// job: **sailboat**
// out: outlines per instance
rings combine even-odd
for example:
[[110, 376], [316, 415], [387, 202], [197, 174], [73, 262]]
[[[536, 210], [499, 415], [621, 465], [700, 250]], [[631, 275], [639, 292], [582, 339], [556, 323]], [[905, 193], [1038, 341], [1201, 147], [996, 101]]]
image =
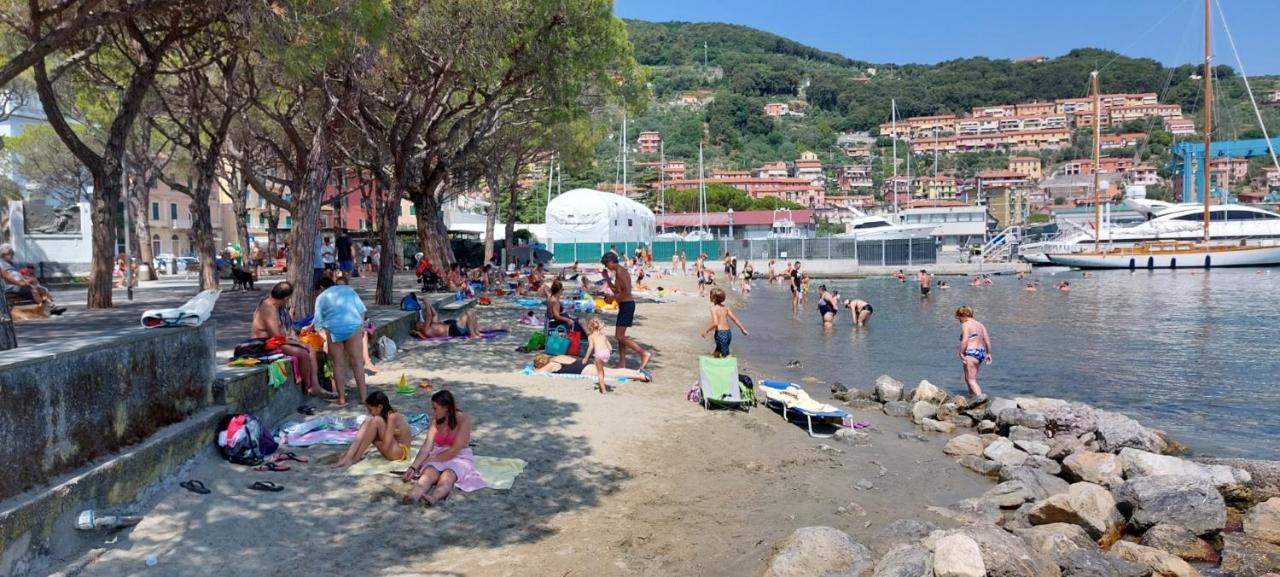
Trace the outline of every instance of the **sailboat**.
[[1063, 253], [1046, 253], [1046, 257], [1052, 264], [1087, 269], [1157, 269], [1274, 266], [1280, 265], [1280, 244], [1268, 241], [1213, 241], [1210, 232], [1210, 198], [1212, 109], [1213, 102], [1210, 34], [1211, 30], [1210, 0], [1205, 0], [1205, 55], [1203, 75], [1204, 91], [1204, 153], [1201, 160], [1203, 209], [1203, 238], [1199, 241], [1162, 241], [1138, 243], [1130, 247], [1118, 248], [1104, 248], [1100, 246], [1101, 212], [1101, 193], [1098, 187], [1100, 116], [1097, 71], [1092, 72], [1094, 119], [1094, 181], [1095, 205], [1094, 250]]

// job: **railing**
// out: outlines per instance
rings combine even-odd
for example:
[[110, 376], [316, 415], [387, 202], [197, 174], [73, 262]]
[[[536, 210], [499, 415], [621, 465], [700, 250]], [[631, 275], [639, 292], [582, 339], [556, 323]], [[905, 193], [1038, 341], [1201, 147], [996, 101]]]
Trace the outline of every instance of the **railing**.
[[670, 263], [673, 255], [684, 253], [687, 261], [691, 262], [704, 253], [713, 261], [721, 260], [728, 253], [740, 261], [777, 259], [784, 260], [836, 259], [857, 261], [861, 265], [896, 265], [931, 264], [936, 262], [938, 245], [933, 237], [889, 240], [862, 240], [847, 238], [819, 238], [727, 239], [703, 241], [655, 241], [651, 243], [627, 242], [612, 243], [590, 242], [553, 243], [551, 247], [556, 263], [565, 264], [574, 262], [595, 263], [613, 246], [620, 253], [634, 256], [636, 248], [643, 245], [651, 247], [654, 262]]
[[1012, 248], [1018, 244], [1021, 234], [1021, 226], [1010, 226], [991, 238], [983, 247], [981, 253], [985, 261], [992, 262], [1010, 258], [1012, 254]]

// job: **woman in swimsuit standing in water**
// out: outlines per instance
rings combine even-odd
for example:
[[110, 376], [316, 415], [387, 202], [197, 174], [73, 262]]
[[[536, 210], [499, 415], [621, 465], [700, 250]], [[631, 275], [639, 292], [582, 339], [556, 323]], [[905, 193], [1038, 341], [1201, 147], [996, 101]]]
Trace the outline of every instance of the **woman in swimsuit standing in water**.
[[962, 361], [965, 382], [971, 394], [969, 406], [975, 407], [985, 403], [988, 399], [987, 395], [983, 394], [977, 379], [978, 372], [982, 363], [991, 364], [993, 360], [991, 343], [985, 326], [973, 317], [973, 309], [966, 305], [958, 308], [955, 314], [956, 319], [961, 323], [961, 335], [959, 351], [959, 356]]

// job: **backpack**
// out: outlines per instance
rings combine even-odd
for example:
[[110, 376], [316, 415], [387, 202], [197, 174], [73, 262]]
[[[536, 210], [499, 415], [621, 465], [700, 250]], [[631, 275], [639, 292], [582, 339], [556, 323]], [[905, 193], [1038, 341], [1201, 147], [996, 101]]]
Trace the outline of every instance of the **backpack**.
[[411, 292], [405, 295], [402, 299], [400, 305], [401, 310], [406, 311], [420, 311], [424, 309], [415, 293]]
[[242, 465], [255, 465], [259, 464], [278, 449], [278, 445], [259, 420], [247, 413], [224, 416], [220, 421], [217, 437], [217, 442], [223, 457], [230, 462]]

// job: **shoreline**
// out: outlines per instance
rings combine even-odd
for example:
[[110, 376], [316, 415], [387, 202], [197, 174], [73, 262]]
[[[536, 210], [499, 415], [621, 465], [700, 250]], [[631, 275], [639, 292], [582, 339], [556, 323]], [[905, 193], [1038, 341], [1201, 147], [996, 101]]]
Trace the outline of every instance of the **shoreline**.
[[[172, 574], [212, 575], [230, 568], [248, 576], [294, 573], [398, 575], [463, 573], [478, 577], [531, 574], [564, 575], [760, 575], [796, 528], [818, 525], [832, 527], [867, 545], [877, 560], [934, 530], [959, 529], [965, 518], [938, 512], [991, 491], [993, 482], [942, 452], [950, 436], [923, 432], [911, 421], [886, 415], [880, 402], [853, 399], [847, 407], [856, 419], [872, 422], [872, 430], [830, 439], [814, 439], [762, 405], [749, 412], [704, 409], [684, 399], [697, 374], [697, 355], [711, 351], [712, 341], [697, 336], [707, 320], [706, 306], [687, 276], [652, 281], [685, 292], [670, 304], [640, 304], [635, 335], [654, 355], [654, 383], [619, 383], [611, 394], [599, 395], [592, 382], [518, 375], [528, 357], [512, 351], [527, 339], [529, 329], [519, 326], [513, 336], [479, 343], [407, 343], [396, 362], [383, 364], [369, 386], [390, 392], [401, 374], [452, 389], [476, 420], [476, 455], [523, 458], [530, 464], [511, 490], [455, 494], [440, 508], [405, 507], [396, 503], [404, 488], [390, 478], [346, 476], [324, 465], [340, 447], [301, 449], [313, 462], [286, 473], [252, 473], [214, 458], [196, 463], [191, 474], [206, 481], [214, 495], [198, 498], [171, 485], [141, 509], [143, 523], [78, 560], [62, 560], [79, 575], [130, 575], [142, 570], [144, 556], [157, 555], [160, 567]], [[499, 305], [476, 308], [483, 322], [511, 322], [520, 309]], [[287, 491], [266, 497], [242, 489], [259, 478], [287, 485]], [[392, 396], [392, 403], [410, 413], [425, 410], [425, 395]], [[320, 414], [353, 413], [324, 406]], [[772, 371], [758, 370], [753, 379], [767, 378]], [[761, 361], [743, 358], [749, 368]]]

